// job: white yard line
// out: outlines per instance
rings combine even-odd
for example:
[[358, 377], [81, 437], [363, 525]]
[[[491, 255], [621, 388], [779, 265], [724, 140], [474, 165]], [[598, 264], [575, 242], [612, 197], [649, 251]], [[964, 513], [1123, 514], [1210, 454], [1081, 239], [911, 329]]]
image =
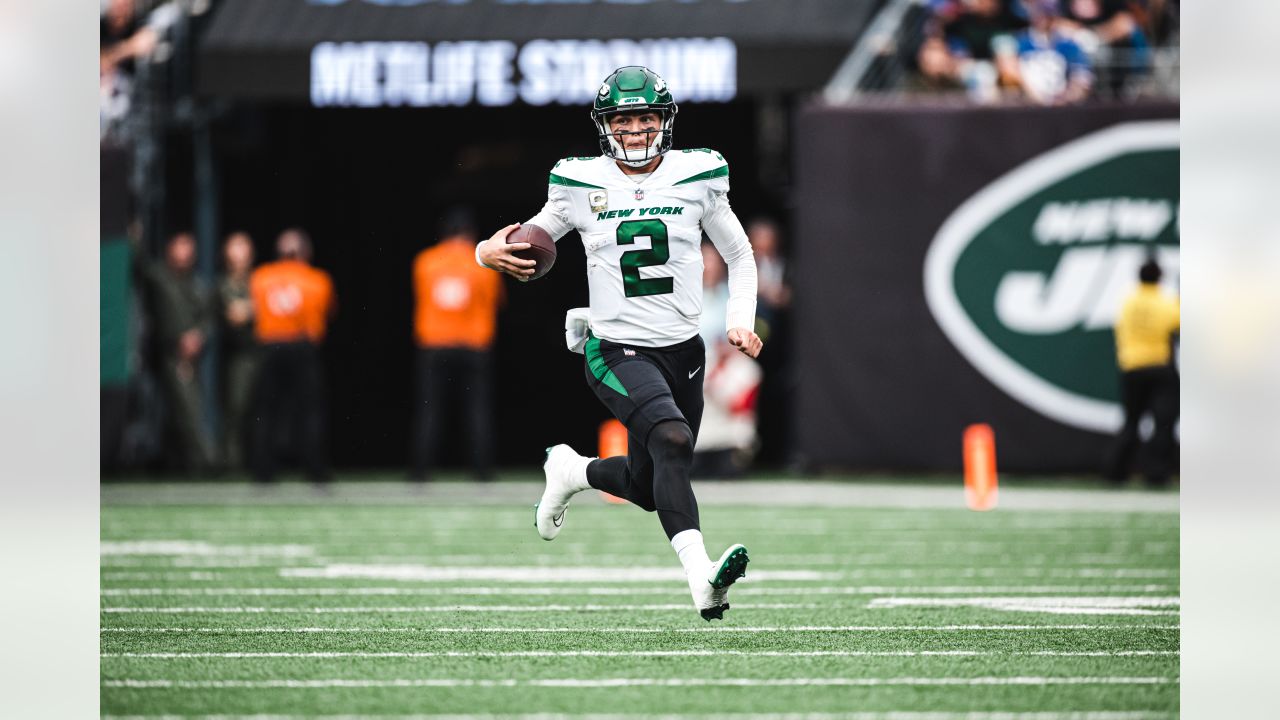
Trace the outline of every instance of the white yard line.
[[1032, 612], [1062, 614], [1131, 615], [1178, 615], [1180, 610], [1170, 609], [1181, 606], [1179, 597], [1109, 596], [1066, 596], [1002, 597], [988, 596], [984, 597], [895, 597], [874, 599], [868, 604], [868, 608], [879, 609], [914, 607], [966, 607], [1009, 612]]
[[[682, 569], [675, 565], [658, 567], [579, 566], [536, 567], [526, 566], [429, 566], [417, 564], [331, 564], [321, 568], [305, 567], [282, 568], [279, 575], [290, 578], [363, 579], [448, 582], [453, 581], [485, 581], [538, 583], [551, 582], [635, 582], [684, 581], [685, 577]], [[757, 581], [809, 581], [832, 580], [839, 578], [837, 573], [797, 570], [784, 571], [752, 571], [750, 576]]]
[[[1076, 568], [1046, 567], [944, 567], [922, 568], [900, 567], [879, 567], [844, 570], [833, 574], [844, 580], [867, 579], [903, 579], [980, 578], [993, 579], [1034, 578], [1150, 579], [1179, 579], [1180, 571], [1176, 568], [1080, 567]], [[116, 571], [103, 570], [101, 578], [105, 581], [189, 580], [198, 581], [210, 581], [224, 578], [226, 574], [210, 572], [159, 570]], [[603, 560], [603, 556], [573, 557], [554, 557], [555, 564], [582, 560], [598, 563]], [[492, 555], [474, 556], [486, 562], [499, 559]], [[438, 555], [430, 561], [443, 562], [452, 558]], [[634, 558], [619, 557], [619, 561], [634, 561]], [[848, 557], [841, 557], [841, 563], [848, 563]], [[768, 560], [775, 561], [777, 557], [770, 555]]]
[[212, 633], [216, 634], [295, 633], [451, 633], [463, 634], [478, 633], [580, 633], [603, 634], [718, 633], [749, 632], [753, 633], [792, 632], [947, 632], [1048, 631], [1181, 630], [1178, 625], [1162, 624], [1061, 624], [1057, 625], [938, 625], [822, 626], [720, 626], [667, 628], [643, 627], [580, 628], [564, 627], [520, 627], [506, 628], [484, 627], [419, 628], [415, 627], [107, 627], [100, 628], [102, 632], [147, 633]]
[[137, 689], [309, 689], [332, 688], [441, 688], [464, 687], [507, 688], [532, 687], [565, 688], [673, 687], [749, 687], [847, 686], [854, 687], [899, 686], [1038, 686], [1061, 685], [1154, 685], [1177, 684], [1179, 678], [1156, 676], [1033, 676], [1021, 677], [987, 676], [983, 677], [910, 677], [864, 678], [831, 677], [819, 678], [559, 678], [518, 680], [512, 679], [420, 678], [379, 680], [342, 678], [302, 680], [281, 679], [267, 680], [217, 680], [123, 679], [102, 681], [102, 687]]
[[127, 540], [125, 541], [102, 541], [99, 546], [100, 556], [214, 556], [249, 557], [264, 556], [297, 557], [315, 555], [312, 546], [291, 544], [223, 545], [193, 540]]
[[[691, 608], [689, 603], [667, 604], [627, 604], [539, 605], [475, 605], [320, 607], [299, 608], [269, 607], [103, 607], [100, 612], [115, 614], [130, 613], [153, 614], [363, 614], [386, 613], [442, 613], [459, 612], [482, 613], [526, 613], [549, 612], [601, 612], [616, 611], [637, 612], [683, 611]], [[827, 607], [819, 604], [791, 603], [745, 603], [734, 604], [734, 608], [764, 610], [787, 610], [816, 609]]]
[[[175, 597], [214, 596], [423, 596], [450, 595], [497, 596], [580, 596], [684, 595], [688, 592], [680, 587], [535, 587], [479, 586], [475, 587], [315, 587], [176, 588], [168, 587], [126, 588], [106, 588], [100, 591], [102, 596], [171, 596]], [[1098, 593], [1177, 593], [1178, 587], [1174, 585], [1099, 585], [989, 586], [977, 585], [955, 586], [895, 586], [751, 587], [745, 584], [735, 589], [735, 595], [886, 595], [919, 594]]]
[[1178, 650], [1081, 651], [990, 651], [968, 650], [920, 651], [753, 651], [731, 650], [606, 651], [559, 650], [555, 651], [425, 651], [403, 652], [104, 652], [99, 655], [103, 658], [155, 659], [186, 659], [207, 658], [230, 659], [261, 659], [278, 658], [301, 659], [387, 658], [543, 657], [558, 658], [583, 657], [877, 657], [1001, 657], [1017, 656], [1038, 657], [1151, 657], [1180, 655]]

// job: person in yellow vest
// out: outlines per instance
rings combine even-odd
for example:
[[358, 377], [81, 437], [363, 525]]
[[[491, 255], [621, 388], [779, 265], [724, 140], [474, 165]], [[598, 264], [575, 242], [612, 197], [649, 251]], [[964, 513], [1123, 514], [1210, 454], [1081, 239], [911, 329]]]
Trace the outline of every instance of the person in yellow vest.
[[1167, 485], [1173, 472], [1176, 449], [1173, 429], [1179, 414], [1179, 378], [1174, 361], [1173, 346], [1180, 327], [1179, 299], [1160, 290], [1161, 268], [1153, 258], [1140, 267], [1138, 289], [1125, 300], [1115, 325], [1115, 333], [1124, 417], [1124, 423], [1114, 442], [1106, 467], [1106, 477], [1117, 484], [1126, 480], [1140, 445], [1139, 422], [1148, 411], [1154, 419], [1154, 428], [1148, 448], [1148, 457], [1144, 474], [1149, 484], [1158, 486]]
[[[504, 298], [501, 276], [475, 264], [477, 235], [469, 212], [461, 209], [450, 212], [439, 225], [439, 242], [419, 253], [413, 262], [412, 277], [415, 300], [414, 331], [416, 346], [414, 403], [410, 455], [410, 479], [419, 483], [428, 480], [437, 462], [438, 441], [451, 417], [462, 416], [471, 452], [471, 467], [478, 481], [492, 479], [494, 459], [493, 437], [492, 346], [494, 341], [497, 311]], [[445, 414], [452, 405], [459, 408], [458, 415]]]
[[297, 423], [295, 438], [298, 445], [298, 454], [310, 479], [317, 483], [330, 480], [326, 439], [327, 411], [322, 360], [319, 348], [336, 307], [332, 280], [328, 273], [311, 265], [312, 244], [308, 235], [301, 229], [291, 228], [282, 232], [277, 241], [278, 260], [258, 267], [250, 276], [249, 289], [253, 304], [254, 334], [261, 350], [261, 363], [256, 382], [253, 418], [252, 470], [255, 481], [266, 483], [274, 479], [276, 471], [275, 451], [279, 432]]

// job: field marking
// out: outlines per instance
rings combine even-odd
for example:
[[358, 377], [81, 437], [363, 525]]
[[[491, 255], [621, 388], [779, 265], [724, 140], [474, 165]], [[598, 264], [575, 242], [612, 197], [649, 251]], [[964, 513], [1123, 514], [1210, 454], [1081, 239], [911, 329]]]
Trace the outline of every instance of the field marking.
[[[172, 588], [160, 587], [132, 588], [107, 588], [100, 591], [102, 596], [334, 596], [424, 596], [447, 595], [496, 596], [578, 596], [684, 595], [688, 591], [679, 587], [588, 587], [584, 588], [542, 587], [481, 586], [477, 587], [319, 587]], [[1177, 592], [1178, 586], [1163, 584], [1144, 585], [1030, 586], [879, 586], [759, 588], [745, 586], [737, 589], [737, 595], [864, 595], [937, 594], [1080, 593], [1095, 592], [1118, 593], [1160, 593]]]
[[1058, 625], [940, 625], [820, 626], [721, 626], [664, 628], [646, 627], [576, 628], [568, 627], [521, 627], [511, 628], [477, 627], [423, 628], [413, 627], [258, 627], [252, 628], [234, 627], [102, 627], [101, 632], [169, 633], [216, 633], [239, 634], [272, 633], [459, 633], [592, 633], [619, 634], [774, 632], [960, 632], [1095, 630], [1158, 630], [1179, 631], [1181, 626], [1165, 624], [1062, 624]]
[[1162, 685], [1179, 683], [1179, 678], [1156, 676], [985, 676], [981, 677], [909, 677], [863, 678], [834, 677], [818, 678], [562, 678], [517, 680], [513, 679], [419, 678], [379, 680], [338, 678], [305, 680], [280, 679], [268, 680], [215, 680], [131, 679], [103, 680], [102, 686], [108, 688], [148, 689], [310, 689], [333, 688], [442, 688], [465, 687], [502, 688], [536, 687], [555, 688], [682, 687], [788, 687], [821, 686], [870, 687], [887, 686], [1037, 686], [1060, 685]]
[[962, 597], [958, 598], [912, 597], [877, 598], [868, 603], [868, 608], [877, 609], [916, 607], [962, 607], [1011, 612], [1031, 612], [1061, 614], [1126, 615], [1178, 615], [1180, 611], [1163, 609], [1180, 605], [1179, 597], [1144, 597], [1088, 596], [1080, 597]]
[[649, 714], [572, 714], [550, 713], [528, 714], [442, 714], [420, 715], [205, 715], [103, 715], [102, 720], [301, 720], [305, 718], [312, 720], [1174, 720], [1177, 713], [1142, 711], [990, 712], [889, 711], [879, 712], [818, 713], [811, 712], [783, 713]]
[[[382, 565], [356, 564], [332, 564], [321, 568], [307, 567], [281, 568], [280, 576], [294, 578], [355, 579], [446, 582], [451, 581], [483, 581], [540, 583], [549, 582], [632, 582], [685, 581], [684, 571], [677, 566], [661, 567], [576, 566], [540, 567], [518, 566], [479, 566], [469, 567], [429, 566], [417, 564]], [[838, 572], [794, 571], [753, 571], [751, 577], [759, 581], [817, 581], [838, 579]]]
[[[839, 571], [838, 575], [844, 580], [859, 579], [968, 578], [1000, 579], [1025, 577], [1115, 579], [1179, 579], [1181, 570], [1174, 568], [1109, 568], [1095, 567], [1061, 568], [1027, 567], [1015, 568], [997, 567], [938, 567], [925, 570], [908, 568], [861, 568]], [[223, 574], [210, 572], [158, 570], [122, 571], [103, 570], [101, 578], [106, 581], [142, 581], [156, 579], [183, 579], [201, 581], [210, 581], [222, 578]], [[599, 562], [601, 556], [592, 556], [592, 561]], [[565, 558], [555, 557], [556, 562], [563, 563]], [[497, 556], [482, 556], [492, 561]]]
[[387, 652], [105, 652], [100, 654], [101, 658], [156, 659], [187, 659], [206, 658], [229, 659], [261, 659], [278, 658], [301, 659], [386, 658], [546, 657], [550, 658], [577, 657], [846, 657], [1001, 657], [1015, 656], [1038, 657], [1148, 657], [1181, 655], [1179, 650], [1071, 651], [991, 651], [969, 650], [913, 651], [865, 651], [843, 650], [819, 651], [758, 651], [724, 650], [617, 651], [565, 650], [561, 651], [431, 651]]
[[219, 545], [203, 541], [189, 540], [124, 540], [122, 541], [102, 541], [99, 546], [100, 556], [181, 556], [248, 557], [269, 556], [292, 557], [309, 557], [315, 554], [313, 547], [308, 545], [285, 544], [231, 545]]
[[[467, 605], [411, 606], [311, 607], [307, 608], [261, 607], [102, 607], [100, 612], [113, 614], [132, 613], [157, 614], [364, 614], [387, 613], [447, 613], [451, 612], [496, 613], [573, 612], [641, 611], [656, 612], [691, 610], [691, 603], [672, 604], [615, 604], [551, 605]], [[818, 609], [828, 607], [817, 604], [795, 603], [742, 603], [733, 606], [741, 609], [776, 610]]]

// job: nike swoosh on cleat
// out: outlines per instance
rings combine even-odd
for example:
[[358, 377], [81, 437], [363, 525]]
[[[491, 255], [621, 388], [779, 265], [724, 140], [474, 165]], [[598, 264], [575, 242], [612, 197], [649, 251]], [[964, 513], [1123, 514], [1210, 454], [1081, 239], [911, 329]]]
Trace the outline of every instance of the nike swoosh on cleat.
[[699, 366], [698, 368], [688, 374], [688, 379], [692, 379], [702, 368], [702, 366]]
[[555, 527], [561, 527], [563, 522], [564, 514], [563, 510], [559, 515], [553, 516], [552, 521]]

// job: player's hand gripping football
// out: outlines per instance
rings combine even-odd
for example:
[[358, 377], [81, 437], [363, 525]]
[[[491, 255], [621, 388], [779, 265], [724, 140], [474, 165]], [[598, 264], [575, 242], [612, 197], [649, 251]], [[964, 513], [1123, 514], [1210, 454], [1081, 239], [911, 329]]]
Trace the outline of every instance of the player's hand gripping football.
[[762, 349], [763, 343], [759, 336], [752, 331], [739, 327], [728, 329], [727, 337], [729, 342], [741, 352], [750, 357], [756, 358]]
[[521, 281], [527, 281], [534, 273], [534, 269], [537, 263], [533, 260], [516, 257], [515, 253], [532, 247], [529, 243], [518, 242], [507, 244], [506, 239], [511, 232], [520, 227], [520, 222], [506, 226], [494, 233], [491, 237], [480, 244], [478, 252], [480, 259], [487, 267], [509, 275]]

